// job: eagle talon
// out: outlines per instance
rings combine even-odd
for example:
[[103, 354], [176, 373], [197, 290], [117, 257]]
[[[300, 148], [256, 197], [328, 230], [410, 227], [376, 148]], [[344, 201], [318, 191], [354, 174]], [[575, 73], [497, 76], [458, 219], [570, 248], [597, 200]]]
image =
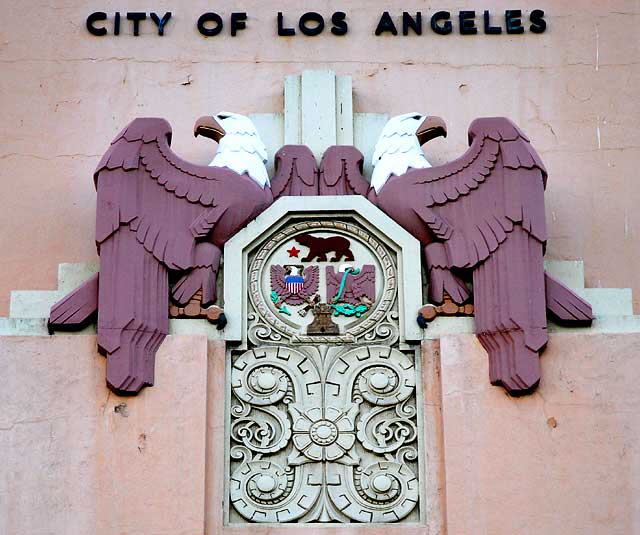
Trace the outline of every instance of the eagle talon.
[[436, 318], [438, 314], [438, 310], [435, 306], [431, 305], [426, 305], [419, 309], [417, 319], [418, 324], [422, 329], [426, 328], [429, 322]]
[[219, 330], [223, 329], [227, 322], [226, 317], [222, 308], [214, 305], [204, 308], [202, 305], [202, 298], [203, 294], [202, 290], [198, 290], [186, 305], [183, 308], [172, 303], [169, 308], [169, 314], [170, 318], [206, 319], [211, 323], [217, 325]]
[[444, 301], [442, 305], [436, 306], [430, 304], [426, 305], [419, 309], [417, 321], [421, 328], [426, 328], [426, 325], [438, 316], [474, 316], [474, 306], [470, 303], [459, 305], [452, 301], [447, 292], [444, 292]]

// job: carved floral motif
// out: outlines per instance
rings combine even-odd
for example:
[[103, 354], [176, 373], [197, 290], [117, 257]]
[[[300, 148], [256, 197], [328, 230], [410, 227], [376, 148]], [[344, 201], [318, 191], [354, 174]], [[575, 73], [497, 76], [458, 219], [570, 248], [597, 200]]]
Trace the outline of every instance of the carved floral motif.
[[382, 344], [356, 347], [263, 347], [247, 351], [234, 359], [231, 375], [232, 400], [230, 429], [231, 453], [230, 501], [234, 509], [246, 520], [254, 522], [393, 522], [403, 519], [415, 509], [419, 500], [416, 385], [416, 370], [412, 357]]

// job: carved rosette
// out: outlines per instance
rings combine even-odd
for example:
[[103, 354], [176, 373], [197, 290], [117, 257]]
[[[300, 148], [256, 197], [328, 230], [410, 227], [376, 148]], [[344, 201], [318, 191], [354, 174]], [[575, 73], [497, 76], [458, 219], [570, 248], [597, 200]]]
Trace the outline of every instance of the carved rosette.
[[413, 356], [382, 344], [356, 347], [297, 347], [271, 346], [247, 351], [234, 358], [231, 375], [231, 393], [230, 450], [231, 462], [229, 494], [233, 510], [248, 522], [395, 522], [411, 516], [416, 520], [419, 489], [416, 371]]

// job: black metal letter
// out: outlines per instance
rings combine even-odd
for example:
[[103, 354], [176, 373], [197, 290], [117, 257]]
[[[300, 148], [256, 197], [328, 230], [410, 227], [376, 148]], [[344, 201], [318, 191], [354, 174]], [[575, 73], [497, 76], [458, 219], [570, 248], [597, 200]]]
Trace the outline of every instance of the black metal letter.
[[278, 28], [278, 36], [295, 36], [295, 28], [284, 28], [284, 18], [282, 12], [278, 12], [277, 18]]
[[[197, 27], [199, 32], [203, 35], [207, 37], [216, 36], [222, 31], [223, 27], [223, 21], [221, 17], [216, 13], [212, 12], [207, 12], [200, 16], [197, 22]], [[215, 26], [210, 28], [204, 25], [211, 22], [215, 23]]]
[[393, 35], [396, 36], [398, 33], [394, 23], [388, 11], [385, 11], [382, 15], [378, 24], [375, 31], [375, 35], [378, 36], [385, 32], [389, 32]]
[[536, 9], [531, 12], [530, 16], [530, 20], [531, 24], [530, 27], [530, 31], [534, 33], [543, 33], [546, 29], [546, 22], [544, 19], [544, 10]]
[[521, 10], [505, 10], [506, 26], [506, 30], [507, 34], [520, 34], [524, 33], [524, 28], [521, 23]]
[[162, 18], [161, 20], [156, 13], [152, 12], [150, 14], [151, 18], [158, 28], [158, 35], [163, 37], [164, 33], [164, 27], [171, 17], [172, 13], [167, 11]]
[[468, 35], [477, 34], [477, 29], [475, 26], [475, 11], [469, 10], [471, 11], [460, 11], [459, 14], [460, 33], [464, 35]]
[[236, 36], [238, 30], [246, 29], [246, 25], [247, 15], [245, 12], [233, 12], [230, 19], [231, 29], [231, 36]]
[[[300, 17], [299, 22], [299, 28], [301, 32], [305, 35], [310, 36], [315, 36], [319, 34], [323, 31], [324, 27], [324, 21], [323, 17], [319, 13], [313, 12], [306, 12]], [[308, 22], [315, 23], [315, 26], [308, 27]]]
[[133, 36], [139, 36], [139, 32], [140, 22], [146, 19], [146, 13], [142, 12], [127, 12], [127, 19], [132, 21], [133, 25]]
[[88, 30], [92, 35], [99, 36], [103, 36], [107, 34], [107, 29], [103, 27], [95, 27], [94, 23], [98, 21], [106, 20], [108, 15], [104, 12], [94, 12], [87, 17], [86, 22], [86, 26]]
[[[431, 18], [430, 24], [433, 31], [438, 34], [443, 35], [450, 34], [452, 31], [452, 24], [450, 20], [450, 13], [447, 11], [437, 11]], [[437, 23], [442, 20], [446, 22], [441, 26]]]
[[409, 29], [411, 29], [418, 35], [422, 35], [422, 19], [421, 12], [417, 12], [415, 19], [407, 12], [403, 12], [402, 21], [402, 32], [404, 36], [407, 36], [409, 32]]
[[487, 9], [484, 12], [484, 34], [501, 34], [502, 30], [501, 26], [491, 26], [490, 21], [490, 13]]
[[334, 12], [331, 19], [333, 26], [330, 31], [337, 36], [341, 36], [346, 34], [348, 30], [348, 25], [346, 21], [346, 13], [342, 12]]

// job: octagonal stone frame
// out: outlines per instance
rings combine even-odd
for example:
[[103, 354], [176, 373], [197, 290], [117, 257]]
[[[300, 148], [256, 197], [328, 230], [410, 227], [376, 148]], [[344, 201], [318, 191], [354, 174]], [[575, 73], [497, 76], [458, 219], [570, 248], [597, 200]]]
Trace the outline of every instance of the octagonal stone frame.
[[331, 215], [352, 217], [378, 239], [392, 249], [397, 257], [399, 326], [401, 348], [411, 342], [419, 342], [423, 337], [415, 318], [422, 303], [421, 248], [417, 240], [363, 196], [298, 196], [294, 197], [281, 197], [259, 216], [227, 242], [224, 249], [224, 307], [228, 322], [225, 331], [226, 342], [240, 343], [240, 350], [247, 347], [248, 282], [249, 252], [253, 250], [270, 234], [282, 228], [292, 219], [307, 215], [311, 218], [316, 214], [326, 217]]

